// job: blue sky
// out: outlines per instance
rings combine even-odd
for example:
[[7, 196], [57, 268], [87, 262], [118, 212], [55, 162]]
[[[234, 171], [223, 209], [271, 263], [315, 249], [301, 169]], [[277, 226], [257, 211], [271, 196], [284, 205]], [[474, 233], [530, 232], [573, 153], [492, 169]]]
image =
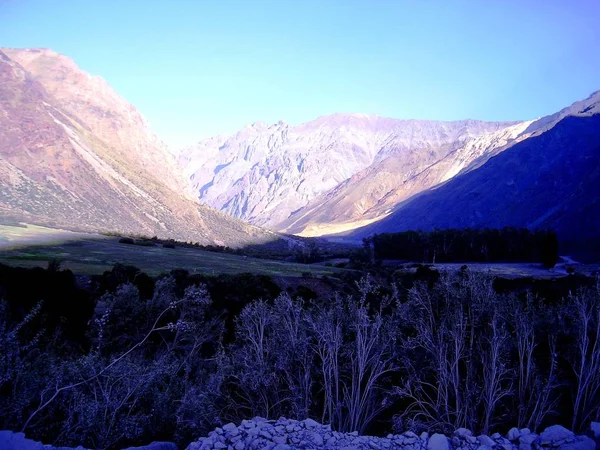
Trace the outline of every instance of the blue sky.
[[85, 70], [106, 79], [122, 96], [135, 105], [149, 120], [156, 133], [175, 147], [214, 134], [232, 132], [254, 121], [276, 122], [281, 119], [294, 124], [335, 112], [372, 113], [396, 118], [513, 120], [533, 118], [553, 112], [600, 89], [600, 0], [443, 0], [402, 1], [398, 0], [216, 0], [212, 1], [0, 0], [0, 47], [47, 47], [71, 57]]

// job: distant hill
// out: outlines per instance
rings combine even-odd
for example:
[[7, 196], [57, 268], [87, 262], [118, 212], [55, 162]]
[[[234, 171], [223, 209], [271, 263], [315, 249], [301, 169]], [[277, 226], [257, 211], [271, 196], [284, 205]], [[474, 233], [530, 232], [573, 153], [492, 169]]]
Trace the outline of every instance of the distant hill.
[[136, 109], [124, 100], [102, 79], [83, 72], [68, 58], [46, 49], [0, 49], [0, 215], [7, 219], [61, 228], [90, 231], [113, 231], [151, 235], [233, 246], [259, 242], [275, 238], [274, 234], [249, 225], [200, 204], [189, 192], [186, 182], [166, 147], [151, 131], [146, 121]]

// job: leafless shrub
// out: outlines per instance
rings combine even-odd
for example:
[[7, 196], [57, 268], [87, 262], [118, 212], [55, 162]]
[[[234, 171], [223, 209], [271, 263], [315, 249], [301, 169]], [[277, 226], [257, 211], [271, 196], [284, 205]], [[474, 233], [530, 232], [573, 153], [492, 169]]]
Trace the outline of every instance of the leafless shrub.
[[592, 420], [598, 420], [600, 413], [600, 281], [597, 280], [595, 289], [582, 291], [570, 296], [575, 334], [575, 348], [571, 355], [571, 361], [576, 380], [574, 399], [572, 429], [581, 429]]
[[500, 303], [489, 278], [466, 272], [459, 278], [445, 274], [433, 289], [421, 284], [414, 287], [409, 293], [410, 319], [416, 334], [404, 343], [411, 351], [411, 357], [404, 360], [404, 368], [407, 374], [403, 384], [395, 389], [397, 393], [408, 402], [407, 408], [395, 418], [400, 426], [408, 425], [417, 428], [452, 430], [462, 427], [487, 430], [491, 425], [498, 406], [505, 397], [511, 395], [511, 371], [507, 364], [508, 333], [505, 318], [498, 309]]
[[[551, 317], [554, 321], [559, 315], [558, 308], [545, 305], [542, 300], [527, 293], [524, 302], [512, 295], [509, 302], [509, 318], [513, 331], [512, 339], [516, 350], [516, 364], [514, 408], [517, 412], [516, 423], [518, 427], [527, 427], [533, 430], [539, 429], [542, 423], [548, 415], [554, 412], [559, 399], [557, 391], [559, 385], [557, 373], [558, 366], [556, 345], [557, 337], [556, 331], [551, 331], [545, 335], [535, 331], [539, 328], [553, 326], [553, 322], [545, 323], [544, 317]], [[547, 371], [543, 372], [540, 364], [536, 360], [536, 351], [540, 345], [547, 345], [549, 359], [546, 363]]]

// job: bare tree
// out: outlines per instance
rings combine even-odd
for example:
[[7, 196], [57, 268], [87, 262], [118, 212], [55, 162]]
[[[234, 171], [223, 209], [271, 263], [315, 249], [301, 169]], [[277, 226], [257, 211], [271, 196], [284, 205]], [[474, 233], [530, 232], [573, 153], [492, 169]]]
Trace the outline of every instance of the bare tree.
[[322, 378], [323, 394], [321, 422], [331, 424], [338, 429], [342, 428], [340, 409], [341, 405], [341, 382], [340, 375], [341, 357], [343, 342], [343, 331], [344, 323], [343, 316], [342, 299], [336, 294], [329, 304], [318, 307], [309, 317], [311, 331], [314, 335], [311, 346], [319, 365]]
[[310, 349], [310, 338], [306, 321], [306, 313], [301, 299], [293, 300], [287, 293], [283, 293], [275, 299], [273, 308], [274, 318], [274, 340], [273, 344], [276, 349], [276, 367], [282, 374], [290, 394], [291, 415], [296, 418], [305, 418], [309, 416], [311, 404], [313, 380], [312, 369], [314, 357], [313, 353]]
[[580, 292], [569, 297], [574, 309], [573, 316], [575, 326], [576, 350], [573, 354], [573, 364], [576, 380], [574, 399], [572, 428], [578, 430], [587, 424], [591, 420], [597, 419], [600, 409], [600, 281], [597, 280], [595, 289]]
[[505, 397], [512, 395], [511, 374], [506, 353], [509, 337], [502, 312], [498, 308], [501, 303], [493, 289], [491, 280], [487, 277], [467, 271], [459, 275], [443, 275], [435, 287], [419, 284], [409, 291], [410, 321], [416, 329], [416, 335], [404, 343], [411, 351], [411, 356], [403, 360], [407, 375], [402, 385], [396, 388], [396, 393], [410, 401], [409, 406], [395, 418], [398, 423], [416, 428], [440, 428], [452, 430], [462, 427], [487, 430], [493, 422], [497, 407]]
[[516, 349], [516, 369], [515, 380], [516, 388], [515, 403], [517, 426], [538, 430], [546, 416], [553, 413], [558, 400], [557, 392], [558, 384], [556, 372], [557, 368], [556, 333], [552, 331], [545, 336], [542, 344], [547, 344], [549, 357], [548, 366], [548, 372], [544, 374], [535, 359], [535, 353], [540, 344], [536, 335], [536, 328], [548, 318], [555, 318], [559, 316], [559, 311], [555, 308], [543, 304], [542, 299], [535, 298], [528, 292], [523, 302], [514, 295], [510, 298], [508, 315], [513, 329], [513, 338]]
[[387, 405], [381, 394], [382, 389], [381, 382], [383, 377], [397, 369], [395, 362], [395, 355], [398, 327], [396, 309], [387, 314], [383, 314], [383, 309], [391, 304], [395, 298], [380, 298], [381, 304], [380, 308], [371, 312], [368, 300], [369, 295], [379, 295], [378, 289], [368, 277], [362, 279], [358, 284], [360, 296], [357, 300], [348, 299], [348, 308], [350, 324], [350, 345], [348, 346], [350, 363], [350, 378], [344, 389], [344, 405], [348, 409], [343, 421], [343, 429], [348, 431], [357, 430], [362, 433], [375, 417]]
[[483, 390], [482, 394], [484, 413], [482, 430], [484, 434], [489, 434], [494, 412], [504, 397], [512, 395], [511, 372], [508, 366], [508, 359], [506, 355], [506, 349], [508, 338], [508, 334], [504, 325], [501, 321], [498, 313], [494, 311], [489, 324], [489, 335], [484, 337], [482, 346], [483, 386]]

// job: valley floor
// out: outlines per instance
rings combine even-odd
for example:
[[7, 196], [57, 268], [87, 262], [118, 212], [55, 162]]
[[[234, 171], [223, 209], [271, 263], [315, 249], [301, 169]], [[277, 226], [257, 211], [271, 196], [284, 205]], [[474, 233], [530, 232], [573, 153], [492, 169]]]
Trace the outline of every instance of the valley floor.
[[121, 243], [117, 237], [72, 232], [29, 225], [25, 227], [0, 225], [0, 263], [22, 267], [46, 267], [50, 261], [59, 260], [62, 268], [71, 270], [76, 273], [94, 275], [109, 270], [116, 264], [131, 265], [151, 275], [155, 275], [175, 269], [185, 269], [193, 273], [200, 273], [208, 275], [245, 273], [249, 272], [262, 275], [299, 277], [308, 273], [312, 275], [334, 275], [344, 270], [320, 265], [311, 265], [282, 261], [256, 258], [232, 254], [211, 252], [195, 248], [151, 246], [130, 245]]
[[[467, 266], [471, 271], [475, 272], [488, 274], [495, 277], [499, 277], [511, 279], [521, 278], [550, 279], [566, 276], [569, 274], [567, 270], [571, 267], [579, 274], [590, 276], [593, 272], [598, 270], [598, 266], [589, 264], [584, 265], [576, 262], [560, 262], [553, 268], [549, 269], [540, 264], [524, 262], [522, 263], [491, 263], [470, 262], [466, 263], [437, 263], [432, 265], [432, 268], [442, 272], [455, 272], [460, 270], [463, 266]], [[417, 269], [410, 269], [414, 271]]]

